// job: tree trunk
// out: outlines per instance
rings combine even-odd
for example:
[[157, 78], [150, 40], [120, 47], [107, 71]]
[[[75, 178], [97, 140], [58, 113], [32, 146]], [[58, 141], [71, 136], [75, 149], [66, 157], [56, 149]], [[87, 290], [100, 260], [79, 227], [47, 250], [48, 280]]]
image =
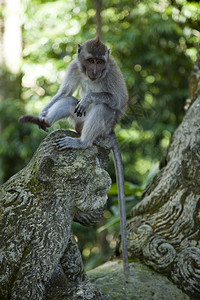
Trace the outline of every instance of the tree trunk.
[[20, 0], [1, 0], [2, 7], [4, 7], [4, 11], [3, 16], [0, 16], [0, 65], [1, 69], [0, 76], [0, 101], [8, 98], [20, 98], [21, 92], [21, 72], [20, 67], [22, 59], [22, 33], [20, 11]]
[[[0, 4], [2, 9], [2, 14], [0, 14], [0, 101], [5, 101], [10, 98], [19, 100], [21, 97], [21, 74], [22, 48], [22, 33], [20, 11], [20, 0], [0, 0]], [[17, 166], [17, 156], [12, 162], [8, 154], [6, 157], [7, 162], [6, 163], [8, 169], [12, 170], [13, 166]], [[0, 118], [0, 136], [3, 131], [8, 125], [9, 120], [5, 120], [5, 118]], [[4, 157], [0, 156], [0, 167], [1, 171], [5, 174], [5, 160], [3, 163], [3, 158], [5, 158], [5, 154]], [[14, 115], [15, 111], [9, 108], [8, 108], [10, 120], [12, 120], [12, 114]], [[0, 184], [3, 182], [2, 178], [4, 175], [0, 175]]]
[[4, 63], [9, 71], [14, 74], [16, 74], [20, 73], [20, 67], [22, 56], [22, 34], [20, 16], [20, 0], [4, 0], [5, 2], [5, 16], [4, 23], [3, 46], [3, 53]]
[[200, 93], [200, 49], [199, 47], [198, 57], [195, 64], [191, 75], [190, 84], [190, 99], [194, 101]]
[[95, 7], [96, 11], [96, 33], [100, 40], [101, 38], [102, 40], [102, 29], [101, 14], [101, 0], [94, 0]]
[[199, 92], [200, 76], [198, 76], [200, 65], [198, 59], [193, 72], [191, 94], [196, 99], [188, 111], [179, 127], [174, 134], [164, 160], [162, 161], [160, 170], [146, 190], [143, 196], [143, 200], [132, 210], [132, 218], [128, 225], [128, 241], [129, 253], [132, 258], [139, 257], [146, 264], [152, 267], [157, 271], [167, 275], [179, 288], [196, 299], [200, 299], [200, 195], [200, 107], [200, 97]]

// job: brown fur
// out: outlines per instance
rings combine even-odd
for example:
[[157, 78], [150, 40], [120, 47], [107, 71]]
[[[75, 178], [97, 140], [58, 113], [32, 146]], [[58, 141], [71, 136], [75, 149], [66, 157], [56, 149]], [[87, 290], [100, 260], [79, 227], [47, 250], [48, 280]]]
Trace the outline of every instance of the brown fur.
[[108, 50], [108, 48], [100, 41], [98, 37], [97, 38], [86, 41], [88, 42], [83, 43], [83, 47], [85, 45], [88, 47], [86, 48], [89, 53], [90, 53], [95, 57], [100, 57], [105, 55]]
[[47, 132], [49, 131], [45, 128], [48, 127], [50, 127], [50, 124], [48, 122], [41, 118], [37, 116], [33, 115], [25, 115], [19, 118], [19, 120], [20, 123], [28, 123], [26, 122], [32, 123], [37, 125], [42, 129]]

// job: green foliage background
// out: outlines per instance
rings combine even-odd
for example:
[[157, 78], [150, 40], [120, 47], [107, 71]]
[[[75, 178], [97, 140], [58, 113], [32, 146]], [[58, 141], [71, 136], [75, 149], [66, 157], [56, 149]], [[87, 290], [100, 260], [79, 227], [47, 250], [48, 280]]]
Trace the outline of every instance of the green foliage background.
[[[139, 1], [135, 0], [102, 0], [102, 29], [104, 41], [110, 48], [122, 71], [129, 90], [129, 106], [125, 117], [115, 129], [119, 140], [123, 158], [127, 200], [127, 212], [138, 200], [144, 187], [152, 178], [158, 170], [158, 164], [168, 145], [171, 137], [175, 129], [182, 120], [184, 113], [184, 104], [189, 95], [188, 89], [190, 74], [197, 55], [198, 44], [200, 39], [200, 1], [172, 0]], [[76, 56], [76, 50], [77, 44], [95, 36], [96, 32], [94, 4], [92, 0], [73, 1], [69, 0], [22, 0], [23, 32], [23, 49], [22, 78], [19, 96], [12, 93], [19, 85], [6, 70], [1, 70], [0, 77], [13, 80], [12, 86], [4, 85], [3, 90], [4, 100], [0, 102], [0, 121], [1, 125], [0, 154], [0, 178], [2, 183], [26, 165], [46, 133], [40, 131], [33, 125], [19, 125], [17, 120], [19, 116], [25, 113], [34, 113], [38, 114], [56, 92], [61, 83], [67, 66]], [[107, 259], [115, 245], [115, 238], [119, 230], [119, 215], [116, 199], [116, 185], [112, 185], [108, 210], [99, 230], [104, 236], [96, 237], [92, 230], [90, 238], [85, 242], [84, 234], [88, 235], [88, 230], [80, 229], [77, 224], [73, 230], [83, 233], [79, 239], [80, 246], [87, 261], [87, 269], [92, 267]], [[109, 172], [115, 183], [115, 175], [112, 159], [109, 166]], [[66, 122], [61, 122], [54, 125], [52, 130], [66, 127]]]

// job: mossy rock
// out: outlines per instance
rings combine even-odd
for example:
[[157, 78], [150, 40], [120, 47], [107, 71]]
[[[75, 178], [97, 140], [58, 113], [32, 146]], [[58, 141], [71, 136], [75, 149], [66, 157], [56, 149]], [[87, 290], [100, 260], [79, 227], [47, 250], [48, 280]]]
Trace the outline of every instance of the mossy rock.
[[123, 269], [122, 262], [118, 260], [114, 261], [110, 261], [86, 273], [87, 274], [91, 282], [96, 284], [99, 289], [101, 289], [104, 294], [110, 296], [110, 299], [123, 300], [165, 300], [189, 300], [190, 298], [179, 289], [166, 277], [158, 273], [139, 262], [130, 263], [130, 269], [131, 275], [127, 280], [123, 273]]

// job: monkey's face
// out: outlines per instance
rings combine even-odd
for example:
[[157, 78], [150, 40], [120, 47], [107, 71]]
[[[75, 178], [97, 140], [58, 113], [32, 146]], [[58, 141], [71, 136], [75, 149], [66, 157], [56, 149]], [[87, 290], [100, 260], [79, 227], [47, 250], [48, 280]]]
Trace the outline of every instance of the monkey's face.
[[106, 72], [107, 62], [108, 62], [110, 50], [99, 40], [97, 39], [93, 39], [87, 41], [82, 44], [84, 45], [78, 45], [78, 60], [80, 64], [81, 70], [90, 80], [94, 81], [102, 78]]
[[93, 81], [94, 81], [102, 77], [103, 73], [105, 70], [106, 63], [104, 59], [102, 58], [91, 57], [93, 56], [90, 57], [86, 59], [84, 64], [86, 71], [86, 75]]

